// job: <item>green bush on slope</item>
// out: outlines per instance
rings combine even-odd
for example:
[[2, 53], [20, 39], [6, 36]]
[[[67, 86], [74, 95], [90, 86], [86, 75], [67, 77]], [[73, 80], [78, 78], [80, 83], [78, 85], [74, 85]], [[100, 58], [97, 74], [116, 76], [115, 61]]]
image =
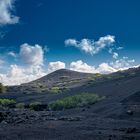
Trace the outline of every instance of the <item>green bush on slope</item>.
[[17, 103], [16, 106], [16, 108], [20, 109], [24, 109], [25, 107], [25, 103]]
[[16, 104], [16, 101], [12, 99], [0, 99], [0, 106], [4, 107], [8, 107], [13, 105]]
[[0, 93], [2, 93], [6, 92], [6, 88], [1, 82], [0, 84]]
[[36, 102], [38, 101], [30, 103], [29, 108], [32, 110], [39, 110], [39, 109], [42, 104], [41, 102]]
[[87, 105], [91, 105], [97, 102], [102, 99], [104, 98], [98, 96], [97, 94], [87, 93], [81, 93], [83, 94], [78, 94], [73, 96], [67, 97], [54, 101], [50, 102], [48, 105], [48, 107], [52, 110], [59, 110], [68, 109], [72, 108], [85, 106]]

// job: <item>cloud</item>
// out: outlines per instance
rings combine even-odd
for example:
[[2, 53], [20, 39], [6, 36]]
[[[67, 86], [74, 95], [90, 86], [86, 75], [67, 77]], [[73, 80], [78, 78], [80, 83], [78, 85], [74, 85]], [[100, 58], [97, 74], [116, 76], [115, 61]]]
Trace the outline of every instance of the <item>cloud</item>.
[[17, 55], [12, 51], [7, 53], [9, 54], [8, 55], [13, 57], [17, 57]]
[[5, 31], [0, 31], [0, 39], [2, 39], [6, 36], [7, 32]]
[[95, 66], [91, 66], [86, 63], [85, 63], [81, 60], [77, 60], [79, 61], [72, 62], [70, 65], [70, 69], [76, 71], [88, 73], [97, 73], [106, 74], [114, 72], [117, 72], [115, 71], [117, 70], [112, 67], [108, 65], [110, 64], [106, 63], [101, 63], [96, 69]]
[[[4, 73], [0, 73], [0, 82], [4, 83], [6, 85], [18, 85], [20, 84], [29, 82], [39, 78], [47, 74], [47, 70], [44, 67], [44, 52], [43, 47], [40, 47], [42, 46], [35, 44], [37, 45], [32, 46], [26, 43], [20, 46], [20, 50], [19, 54], [15, 54], [13, 51], [9, 52], [8, 51], [8, 55], [13, 56], [11, 57], [16, 57], [20, 58], [19, 60], [20, 64], [19, 62], [20, 65], [15, 64], [9, 65], [6, 72]], [[0, 70], [2, 70], [1, 68]]]
[[109, 54], [111, 54], [114, 59], [118, 59], [119, 55], [119, 54], [115, 51], [120, 50], [124, 48], [120, 47], [115, 48], [114, 46], [115, 44], [115, 36], [110, 35], [106, 35], [108, 36], [100, 37], [98, 41], [96, 41], [88, 39], [83, 39], [80, 41], [75, 40], [77, 39], [69, 39], [65, 40], [65, 45], [68, 46], [73, 46], [77, 48], [78, 48], [86, 53], [90, 53], [92, 55], [99, 53], [100, 51], [106, 48], [107, 48]]
[[72, 62], [71, 62], [70, 66], [70, 70], [79, 71], [79, 72], [92, 73], [96, 73], [107, 74], [119, 71], [119, 70], [123, 70], [133, 67], [135, 67], [134, 63], [135, 61], [133, 58], [132, 60], [127, 57], [122, 57], [124, 58], [120, 59], [114, 61], [110, 63], [108, 63], [104, 62], [98, 65], [97, 67], [89, 65], [81, 60], [76, 61]]
[[30, 65], [30, 66], [34, 65], [35, 66], [39, 65], [43, 65], [43, 58], [44, 52], [41, 46], [37, 44], [33, 46], [30, 45], [26, 43], [24, 45], [23, 43], [20, 47], [20, 56], [24, 64]]
[[117, 59], [119, 55], [117, 54], [119, 53], [113, 52], [113, 56], [111, 56], [115, 59]]
[[65, 45], [68, 46], [73, 46], [77, 48], [78, 48], [86, 53], [90, 53], [92, 55], [99, 53], [100, 51], [106, 47], [108, 47], [114, 44], [112, 43], [115, 43], [115, 37], [111, 35], [106, 35], [108, 36], [100, 37], [98, 41], [96, 41], [88, 39], [83, 39], [80, 41], [75, 40], [77, 39], [69, 39], [65, 40]]
[[101, 63], [96, 70], [97, 72], [103, 74], [107, 74], [112, 73], [118, 71], [116, 69], [112, 67], [107, 63]]
[[23, 72], [24, 74], [24, 69], [19, 68], [17, 65], [10, 65], [10, 69], [7, 75], [9, 77], [18, 77], [22, 76]]
[[64, 69], [66, 67], [65, 63], [60, 61], [55, 61], [57, 62], [50, 62], [48, 66], [48, 71], [49, 73], [59, 69]]
[[124, 48], [122, 47], [118, 47], [117, 50], [122, 50]]
[[1, 82], [6, 85], [20, 85], [20, 84], [29, 82], [37, 79], [47, 74], [43, 68], [39, 66], [27, 67], [22, 67], [15, 64], [16, 65], [10, 65], [10, 67], [7, 73], [5, 74], [0, 74], [0, 82]]
[[[114, 59], [118, 59], [119, 55], [115, 50], [115, 49], [116, 48], [109, 48], [108, 53], [111, 54]], [[118, 50], [118, 48], [116, 49], [117, 50]]]
[[133, 59], [129, 59], [128, 57], [124, 57], [120, 59], [118, 59], [115, 61], [110, 63], [110, 65], [116, 69], [117, 70], [124, 70], [134, 66], [133, 63], [134, 65], [135, 60]]
[[77, 46], [78, 48], [77, 44], [78, 46], [78, 41], [75, 39], [69, 39], [65, 40], [65, 45], [68, 46], [75, 46], [76, 47]]
[[44, 46], [43, 51], [45, 52], [49, 52], [51, 50], [47, 47], [49, 46]]
[[85, 63], [81, 60], [77, 60], [79, 61], [71, 62], [70, 66], [70, 70], [72, 70], [81, 72], [92, 73], [96, 73], [96, 71], [94, 67], [95, 66], [91, 66]]
[[0, 65], [5, 63], [4, 62], [4, 61], [0, 59]]
[[0, 25], [13, 24], [20, 22], [19, 21], [19, 17], [13, 15], [12, 12], [14, 9], [14, 4], [15, 0], [0, 0]]

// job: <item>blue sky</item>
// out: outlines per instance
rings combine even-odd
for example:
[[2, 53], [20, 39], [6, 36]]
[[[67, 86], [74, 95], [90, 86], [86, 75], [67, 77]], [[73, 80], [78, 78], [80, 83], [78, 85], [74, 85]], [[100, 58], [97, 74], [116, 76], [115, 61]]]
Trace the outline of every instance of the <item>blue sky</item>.
[[[27, 82], [29, 78], [33, 80], [59, 68], [69, 68], [73, 70], [97, 73], [95, 72], [108, 73], [134, 66], [139, 65], [140, 61], [139, 57], [140, 49], [140, 27], [139, 29], [140, 21], [140, 0], [129, 0], [125, 1], [119, 0], [66, 0], [40, 0], [36, 1], [32, 0], [24, 1], [26, 0], [0, 0], [0, 73], [2, 82], [7, 84], [8, 77], [12, 82], [15, 73], [19, 73], [19, 76], [16, 78], [15, 83], [21, 83], [21, 81]], [[36, 74], [39, 68], [41, 74], [36, 75]], [[26, 79], [20, 79], [19, 77], [25, 77], [26, 74]], [[33, 78], [28, 77], [30, 73]], [[34, 73], [32, 69], [37, 69]], [[74, 45], [71, 41], [75, 41]]]

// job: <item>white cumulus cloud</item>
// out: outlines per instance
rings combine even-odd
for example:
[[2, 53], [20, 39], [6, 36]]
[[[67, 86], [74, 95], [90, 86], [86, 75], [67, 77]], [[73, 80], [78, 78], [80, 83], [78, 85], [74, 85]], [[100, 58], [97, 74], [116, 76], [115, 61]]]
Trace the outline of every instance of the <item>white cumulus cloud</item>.
[[19, 17], [13, 15], [12, 12], [14, 9], [14, 4], [15, 0], [0, 0], [0, 25], [11, 24], [13, 24], [18, 23], [19, 19]]
[[48, 66], [48, 71], [49, 73], [59, 69], [64, 69], [66, 67], [65, 63], [60, 61], [55, 61], [57, 62], [50, 62]]
[[76, 61], [72, 62], [71, 62], [70, 66], [70, 70], [79, 71], [79, 72], [92, 73], [96, 73], [107, 74], [119, 71], [120, 70], [124, 70], [132, 67], [136, 67], [135, 66], [134, 64], [135, 60], [131, 60], [130, 58], [130, 60], [127, 58], [122, 58], [124, 59], [119, 59], [114, 61], [110, 63], [108, 63], [104, 62], [95, 67], [96, 66], [93, 66], [89, 65], [81, 60]]
[[37, 44], [33, 46], [30, 45], [26, 43], [20, 46], [20, 56], [23, 62], [24, 63], [30, 65], [43, 65], [43, 58], [44, 52], [41, 46]]
[[68, 46], [77, 46], [78, 44], [77, 40], [75, 39], [69, 39], [65, 40], [65, 45]]
[[86, 63], [85, 63], [81, 60], [77, 60], [79, 61], [71, 62], [70, 66], [70, 70], [78, 71], [81, 72], [92, 73], [96, 73], [96, 71], [94, 67], [95, 66], [91, 66]]
[[4, 63], [4, 61], [0, 59], [0, 65]]
[[113, 44], [115, 41], [115, 37], [111, 35], [106, 35], [108, 36], [100, 37], [98, 41], [96, 41], [88, 39], [83, 39], [80, 41], [75, 40], [77, 39], [69, 39], [65, 40], [65, 45], [68, 46], [73, 46], [80, 49], [85, 52], [88, 53], [92, 54], [91, 55], [95, 54], [99, 52], [106, 47], [108, 47], [112, 45], [113, 45]]
[[0, 82], [1, 82], [6, 85], [20, 85], [20, 84], [29, 82], [37, 79], [47, 74], [45, 70], [41, 67], [40, 66], [26, 67], [22, 67], [15, 64], [14, 65], [10, 65], [10, 67], [7, 73], [5, 74], [0, 74]]
[[134, 64], [135, 60], [133, 59], [129, 59], [128, 57], [124, 57], [120, 59], [118, 59], [115, 61], [110, 63], [110, 65], [116, 69], [117, 70], [124, 70], [134, 66]]
[[[6, 85], [18, 85], [20, 84], [29, 82], [39, 78], [47, 74], [47, 70], [45, 70], [44, 65], [44, 51], [42, 46], [38, 45], [36, 45], [32, 46], [26, 43], [20, 46], [20, 50], [19, 54], [15, 54], [13, 51], [9, 52], [8, 53], [9, 56], [20, 58], [19, 60], [20, 64], [19, 62], [20, 65], [14, 64], [8, 66], [10, 67], [6, 69], [8, 70], [4, 72], [6, 73], [0, 73], [0, 82], [4, 83]], [[2, 70], [1, 68], [0, 70]]]
[[77, 60], [79, 61], [72, 62], [70, 65], [70, 69], [76, 71], [88, 73], [97, 73], [106, 74], [114, 72], [117, 72], [115, 71], [117, 70], [112, 67], [108, 65], [110, 64], [106, 63], [102, 63], [97, 67], [89, 65], [81, 60]]
[[116, 69], [112, 67], [107, 63], [102, 63], [97, 67], [96, 71], [99, 73], [103, 74], [107, 74], [112, 73], [118, 71]]

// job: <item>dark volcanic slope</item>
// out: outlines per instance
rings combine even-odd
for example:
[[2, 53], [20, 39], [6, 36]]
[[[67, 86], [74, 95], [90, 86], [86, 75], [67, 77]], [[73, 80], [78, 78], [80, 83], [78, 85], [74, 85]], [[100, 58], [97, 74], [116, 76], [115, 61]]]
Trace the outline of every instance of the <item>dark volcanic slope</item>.
[[90, 79], [89, 78], [96, 76], [97, 74], [82, 73], [78, 72], [65, 69], [61, 69], [59, 70], [58, 70], [43, 77], [39, 79], [29, 83], [26, 85], [33, 85], [31, 86], [41, 85], [49, 87], [49, 88], [55, 86], [55, 87], [58, 86], [60, 87], [67, 86], [72, 88], [73, 87], [79, 86], [86, 83], [84, 82]]
[[65, 69], [61, 69], [47, 75], [37, 80], [18, 86], [9, 87], [9, 91], [13, 93], [16, 93], [18, 91], [20, 93], [30, 94], [35, 93], [49, 93], [54, 91], [54, 89], [60, 90], [59, 89], [63, 92], [65, 92], [67, 88], [68, 90], [70, 89], [82, 86], [82, 85], [86, 85], [90, 80], [97, 78], [101, 75], [99, 74], [82, 73]]
[[82, 73], [78, 72], [65, 69], [61, 69], [56, 71], [52, 73], [51, 73], [46, 76], [35, 81], [32, 83], [37, 82], [44, 83], [48, 82], [46, 83], [50, 82], [54, 83], [55, 82], [59, 82], [61, 80], [67, 80], [82, 79], [87, 79], [87, 78], [92, 76], [93, 74], [86, 73]]
[[137, 92], [123, 100], [123, 103], [127, 104], [131, 104], [129, 105], [134, 104], [136, 105], [140, 103], [140, 91], [138, 92]]

